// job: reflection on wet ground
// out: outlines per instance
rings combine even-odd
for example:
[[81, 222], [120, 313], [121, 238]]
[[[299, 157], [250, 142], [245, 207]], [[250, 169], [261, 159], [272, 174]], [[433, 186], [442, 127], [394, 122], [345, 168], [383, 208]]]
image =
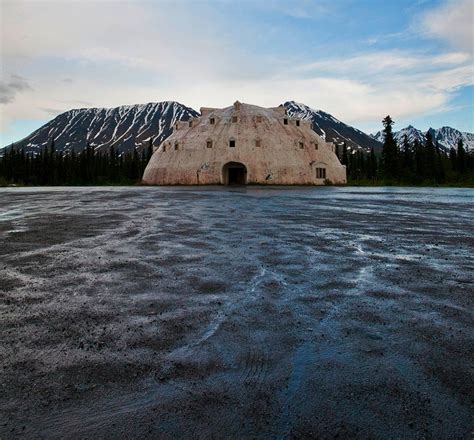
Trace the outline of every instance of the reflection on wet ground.
[[1, 438], [100, 438], [104, 437], [171, 438], [470, 438], [472, 413], [474, 221], [473, 189], [348, 188], [144, 188], [17, 188], [0, 190], [0, 298]]

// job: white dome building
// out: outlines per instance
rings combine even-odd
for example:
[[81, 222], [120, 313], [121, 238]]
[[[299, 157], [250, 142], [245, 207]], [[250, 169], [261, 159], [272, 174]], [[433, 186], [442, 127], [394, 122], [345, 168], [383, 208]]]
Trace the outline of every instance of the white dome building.
[[153, 185], [261, 184], [294, 185], [323, 185], [327, 183], [342, 184], [346, 183], [346, 169], [339, 161], [334, 151], [334, 145], [326, 142], [311, 129], [310, 121], [288, 118], [285, 107], [265, 108], [237, 102], [233, 106], [222, 109], [201, 108], [201, 117], [179, 122], [175, 125], [173, 133], [156, 149], [144, 172], [143, 183]]

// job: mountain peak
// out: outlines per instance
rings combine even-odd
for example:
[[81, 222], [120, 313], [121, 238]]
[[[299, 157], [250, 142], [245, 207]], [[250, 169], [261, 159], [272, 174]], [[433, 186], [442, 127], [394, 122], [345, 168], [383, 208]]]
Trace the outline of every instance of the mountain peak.
[[[459, 139], [462, 139], [467, 150], [474, 150], [474, 134], [463, 132], [448, 126], [444, 126], [438, 129], [430, 128], [425, 132], [422, 131], [410, 125], [398, 131], [394, 132], [394, 137], [400, 147], [403, 142], [406, 135], [409, 142], [412, 143], [416, 140], [420, 142], [426, 142], [426, 133], [430, 133], [434, 140], [438, 142], [439, 146], [445, 151], [449, 151], [452, 147], [456, 148]], [[384, 141], [383, 131], [380, 131], [371, 136], [381, 142]]]

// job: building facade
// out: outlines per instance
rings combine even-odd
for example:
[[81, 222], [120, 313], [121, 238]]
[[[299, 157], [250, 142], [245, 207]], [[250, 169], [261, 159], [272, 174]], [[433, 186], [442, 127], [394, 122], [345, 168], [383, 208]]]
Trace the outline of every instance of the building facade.
[[172, 134], [156, 148], [144, 172], [143, 183], [153, 185], [201, 185], [214, 184], [235, 185], [253, 184], [288, 185], [323, 185], [328, 183], [339, 184], [346, 184], [346, 169], [339, 161], [332, 143], [327, 143], [311, 129], [310, 122], [288, 117], [285, 107], [265, 108], [238, 102], [224, 109], [200, 108], [201, 116], [187, 121], [178, 122], [175, 126]]

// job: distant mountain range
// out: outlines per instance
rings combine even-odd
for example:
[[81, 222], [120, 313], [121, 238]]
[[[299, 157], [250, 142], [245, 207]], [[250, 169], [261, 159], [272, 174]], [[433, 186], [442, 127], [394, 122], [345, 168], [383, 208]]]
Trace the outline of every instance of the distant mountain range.
[[70, 110], [59, 115], [23, 139], [15, 143], [15, 148], [22, 149], [26, 152], [37, 152], [51, 143], [51, 139], [55, 139], [55, 148], [59, 151], [80, 151], [86, 147], [87, 142], [97, 150], [108, 151], [112, 145], [120, 152], [125, 152], [148, 145], [151, 136], [156, 146], [171, 134], [172, 128], [176, 121], [189, 119], [199, 115], [198, 112], [177, 102], [169, 101], [156, 103], [151, 103], [140, 105], [127, 105], [109, 109], [103, 108], [87, 108]]
[[[152, 137], [154, 145], [158, 145], [171, 134], [173, 125], [179, 120], [187, 120], [200, 115], [196, 110], [174, 101], [163, 101], [165, 102], [121, 106], [114, 108], [87, 108], [70, 110], [59, 115], [23, 139], [15, 143], [15, 149], [22, 149], [26, 152], [38, 152], [54, 139], [57, 151], [81, 151], [89, 143], [98, 151], [108, 151], [112, 144], [119, 153], [145, 148]], [[292, 101], [284, 102], [288, 115], [310, 121], [314, 130], [328, 142], [345, 143], [351, 150], [362, 149], [367, 151], [373, 148], [377, 153], [382, 149], [383, 135], [380, 131], [374, 135], [369, 135], [341, 121], [321, 110], [315, 110], [303, 104]], [[449, 127], [444, 127], [438, 130], [431, 129], [434, 139], [438, 141], [442, 148], [447, 149], [457, 145], [458, 139], [462, 138], [468, 149], [474, 149], [474, 134], [464, 133]], [[415, 139], [424, 140], [424, 133], [410, 126], [394, 134], [400, 144], [406, 134], [411, 143]]]
[[[470, 151], [474, 151], [474, 134], [460, 131], [450, 127], [441, 127], [443, 128], [435, 129], [431, 128], [427, 131], [431, 133], [433, 140], [438, 142], [440, 147], [447, 152], [451, 147], [456, 148], [459, 139], [462, 139], [465, 148]], [[426, 141], [426, 133], [410, 125], [407, 127], [394, 133], [394, 137], [400, 147], [402, 145], [406, 136], [408, 140], [412, 145], [415, 140], [417, 140], [422, 143]], [[382, 143], [384, 142], [384, 135], [382, 131], [380, 131], [372, 135], [373, 138]]]

